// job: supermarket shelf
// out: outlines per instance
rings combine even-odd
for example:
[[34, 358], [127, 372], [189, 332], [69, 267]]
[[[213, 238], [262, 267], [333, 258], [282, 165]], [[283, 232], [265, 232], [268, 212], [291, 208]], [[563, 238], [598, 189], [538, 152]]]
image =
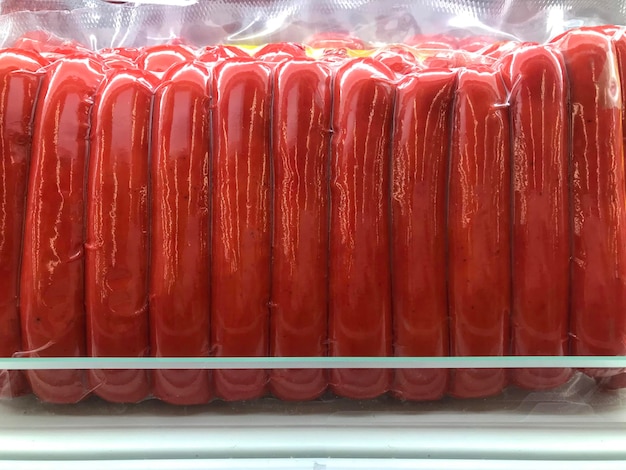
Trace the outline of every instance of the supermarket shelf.
[[136, 405], [111, 405], [94, 398], [73, 406], [58, 406], [42, 404], [30, 396], [0, 403], [0, 461], [61, 461], [154, 459], [164, 462], [180, 459], [326, 459], [463, 459], [579, 461], [598, 460], [606, 462], [626, 460], [626, 392], [600, 392], [592, 380], [581, 376], [556, 391], [531, 393], [513, 389], [496, 398], [476, 400], [446, 400], [430, 403], [401, 403], [387, 398], [365, 402], [331, 399], [299, 404], [289, 404], [270, 399], [238, 404], [219, 402], [197, 407], [175, 407], [152, 401]]
[[[430, 460], [402, 459], [250, 459], [244, 460], [222, 459], [210, 460], [198, 459], [185, 461], [179, 460], [172, 461], [160, 460], [94, 461], [59, 461], [51, 463], [33, 462], [0, 461], [0, 468], [10, 468], [14, 470], [36, 470], [61, 468], [65, 470], [110, 470], [114, 468], [118, 470], [528, 470], [530, 462], [506, 460], [493, 461], [477, 460]], [[540, 470], [624, 470], [626, 463], [623, 461], [588, 461], [582, 462], [560, 461], [532, 461], [532, 469]]]

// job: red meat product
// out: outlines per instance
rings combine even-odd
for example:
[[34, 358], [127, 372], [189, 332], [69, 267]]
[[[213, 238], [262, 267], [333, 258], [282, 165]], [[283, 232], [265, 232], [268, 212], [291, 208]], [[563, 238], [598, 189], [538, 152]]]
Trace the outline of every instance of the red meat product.
[[[31, 155], [31, 127], [37, 95], [41, 81], [41, 75], [35, 73], [47, 63], [38, 54], [12, 49], [5, 49], [0, 54], [0, 310], [0, 357], [9, 357], [22, 350], [21, 332], [18, 305], [20, 268], [23, 226], [25, 211], [25, 201]], [[28, 392], [29, 388], [24, 375], [20, 372], [0, 370], [0, 398], [18, 396]]]
[[[573, 30], [555, 39], [555, 43], [563, 54], [568, 75], [572, 133], [572, 199], [573, 221], [572, 288], [570, 329], [572, 354], [577, 355], [626, 355], [626, 246], [626, 211], [622, 124], [622, 102], [618, 66], [614, 48], [610, 38], [599, 32], [588, 30]], [[598, 377], [616, 375], [620, 370], [589, 369], [585, 373]]]
[[[270, 249], [270, 138], [271, 70], [269, 66], [251, 59], [235, 58], [217, 63], [213, 75], [214, 107], [213, 111], [212, 234], [212, 345], [216, 356], [268, 356], [269, 347]], [[262, 370], [221, 370], [214, 373], [216, 395], [226, 400], [239, 400], [252, 399], [265, 394], [268, 381], [267, 373]]]
[[[410, 73], [400, 81], [397, 87], [392, 163], [392, 256], [394, 347], [396, 356], [447, 356], [449, 351], [448, 313], [446, 283], [446, 199], [448, 160], [450, 148], [452, 105], [456, 82], [456, 72], [444, 70], [427, 70]], [[395, 372], [394, 395], [404, 399], [417, 400], [432, 400], [440, 398], [446, 391], [449, 371], [436, 369], [400, 369]]]
[[161, 78], [168, 69], [173, 66], [184, 62], [191, 61], [195, 58], [194, 53], [187, 47], [180, 45], [165, 44], [147, 47], [141, 52], [135, 60], [140, 69], [149, 71]]
[[406, 74], [414, 70], [421, 64], [409, 46], [393, 45], [378, 50], [373, 56], [374, 58], [382, 63], [395, 73], [400, 74]]
[[[103, 78], [102, 65], [88, 57], [69, 56], [53, 65], [47, 70], [40, 92], [35, 116], [33, 141], [39, 143], [33, 147], [27, 195], [21, 274], [20, 302], [24, 349], [28, 350], [31, 356], [47, 356], [51, 357], [84, 356], [86, 351], [84, 289], [84, 222], [86, 169], [91, 110], [95, 94]], [[34, 392], [41, 400], [58, 403], [71, 403], [79, 401], [87, 394], [84, 371], [75, 370], [28, 371], [28, 377]]]
[[[85, 290], [87, 322], [88, 355], [98, 357], [141, 357], [149, 354], [148, 297], [149, 230], [148, 207], [149, 149], [152, 97], [156, 80], [149, 73], [137, 70], [113, 71], [97, 95], [91, 121], [91, 143], [88, 182]], [[89, 371], [90, 384], [95, 394], [111, 402], [139, 402], [150, 393], [149, 375], [147, 371], [125, 370]]]
[[229, 45], [218, 45], [216, 46], [206, 46], [198, 52], [198, 60], [202, 62], [215, 62], [222, 59], [237, 57], [249, 58], [250, 56], [247, 52], [237, 46]]
[[[330, 356], [392, 356], [390, 245], [390, 165], [391, 129], [395, 90], [392, 71], [373, 58], [350, 60], [339, 67], [335, 77], [333, 95], [333, 135], [331, 141], [331, 162], [330, 187], [331, 197], [329, 295], [329, 328]], [[330, 384], [337, 395], [359, 399], [373, 398], [387, 391], [391, 384], [391, 369], [337, 369], [330, 372]]]
[[472, 36], [465, 38], [458, 41], [457, 47], [462, 50], [473, 53], [480, 53], [484, 49], [492, 45], [497, 42], [501, 42], [499, 40], [493, 37], [487, 36]]
[[254, 58], [268, 62], [279, 62], [286, 59], [290, 60], [296, 57], [302, 58], [306, 57], [306, 49], [302, 44], [282, 42], [284, 43], [272, 43], [264, 46], [254, 53]]
[[117, 47], [113, 48], [106, 48], [99, 51], [102, 56], [108, 57], [112, 57], [116, 56], [120, 58], [127, 59], [131, 61], [137, 60], [142, 53], [141, 49], [125, 47]]
[[506, 41], [500, 41], [502, 42], [497, 42], [481, 50], [480, 53], [481, 55], [489, 57], [493, 59], [499, 59], [504, 56], [509, 55], [515, 52], [516, 50], [526, 48], [533, 46], [538, 46], [538, 44], [530, 42]]
[[[209, 119], [209, 90], [210, 72], [204, 65], [194, 62], [180, 64], [169, 70], [157, 92], [154, 104], [151, 174], [152, 194], [151, 231], [150, 308], [151, 351], [155, 357], [207, 357], [210, 351], [210, 281], [209, 152], [210, 148]], [[210, 373], [204, 370], [155, 370], [153, 374], [154, 396], [166, 402], [177, 404], [198, 404], [207, 402], [211, 398]]]
[[[513, 230], [512, 234], [513, 266], [512, 353], [516, 355], [564, 356], [568, 354], [570, 266], [571, 247], [569, 202], [568, 95], [563, 59], [551, 46], [523, 45], [502, 58], [502, 72], [509, 94], [511, 121], [513, 176]], [[572, 374], [570, 369], [522, 369], [511, 371], [512, 382], [525, 389], [544, 389], [558, 386], [566, 382]]]
[[610, 37], [615, 49], [621, 87], [622, 111], [622, 128], [625, 145], [626, 143], [626, 60], [626, 28], [614, 26], [603, 26], [601, 27], [588, 28], [591, 30], [596, 30], [602, 32]]
[[[474, 66], [460, 71], [454, 109], [448, 207], [448, 255], [451, 356], [500, 356], [509, 354], [509, 318], [511, 306], [511, 185], [509, 117], [507, 106], [507, 93], [499, 73], [486, 66]], [[497, 369], [459, 369], [452, 372], [449, 393], [457, 398], [483, 397], [500, 393], [507, 382], [505, 370]]]
[[[326, 356], [328, 299], [328, 172], [331, 117], [331, 73], [328, 66], [318, 61], [294, 58], [277, 66], [274, 79], [273, 128], [273, 157], [274, 172], [272, 277], [270, 351], [272, 356]], [[327, 387], [326, 371], [312, 369], [298, 370], [276, 370], [271, 375], [271, 389], [274, 395], [286, 400], [307, 400], [317, 398]]]

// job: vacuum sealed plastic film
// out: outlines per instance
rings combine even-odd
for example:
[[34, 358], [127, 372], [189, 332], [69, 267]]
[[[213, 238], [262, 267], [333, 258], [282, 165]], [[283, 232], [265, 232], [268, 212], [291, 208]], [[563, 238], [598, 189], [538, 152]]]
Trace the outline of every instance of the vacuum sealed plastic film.
[[109, 402], [134, 403], [150, 398], [181, 405], [248, 400], [271, 395], [284, 400], [313, 400], [329, 394], [350, 399], [371, 399], [388, 393], [399, 400], [490, 397], [513, 387], [536, 391], [592, 383], [604, 390], [626, 387], [626, 175], [624, 166], [626, 55], [626, 2], [561, 1], [539, 2], [423, 0], [291, 0], [124, 2], [53, 0], [44, 2], [0, 2], [0, 370], [0, 397], [31, 393], [47, 403], [75, 403], [93, 394]]

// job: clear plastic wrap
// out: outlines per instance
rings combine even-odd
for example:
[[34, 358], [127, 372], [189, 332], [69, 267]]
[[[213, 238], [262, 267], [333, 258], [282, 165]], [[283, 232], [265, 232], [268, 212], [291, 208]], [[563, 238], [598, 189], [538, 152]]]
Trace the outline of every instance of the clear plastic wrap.
[[515, 386], [535, 392], [593, 382], [598, 389], [624, 389], [626, 361], [626, 178], [624, 167], [624, 88], [626, 2], [564, 1], [547, 2], [399, 0], [117, 2], [111, 1], [0, 2], [0, 171], [0, 276], [0, 397], [33, 393], [44, 402], [75, 403], [93, 394], [113, 403], [134, 403], [151, 398], [182, 406], [256, 399], [270, 395], [289, 402], [324, 398], [373, 399], [388, 393], [399, 400], [425, 401], [496, 396]]

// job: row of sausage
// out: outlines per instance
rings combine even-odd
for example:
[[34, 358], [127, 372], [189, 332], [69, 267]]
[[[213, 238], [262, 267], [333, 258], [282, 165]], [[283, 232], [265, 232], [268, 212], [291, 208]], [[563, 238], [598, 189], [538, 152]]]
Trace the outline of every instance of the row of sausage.
[[[231, 47], [205, 48], [202, 58], [187, 56], [183, 46], [165, 46], [146, 51], [117, 50], [98, 54], [64, 46], [48, 51], [30, 40], [0, 52], [0, 355], [50, 356], [381, 356], [626, 355], [626, 213], [620, 58], [626, 58], [618, 29], [572, 30], [550, 45], [508, 44], [492, 47], [499, 57], [458, 67], [438, 61], [428, 66], [407, 48], [398, 47], [367, 57], [352, 57], [337, 48], [316, 59], [299, 54], [303, 47], [272, 45], [271, 60], [244, 56]], [[444, 396], [480, 397], [498, 394], [510, 383], [533, 390], [565, 384], [573, 372], [565, 369], [313, 370], [176, 371], [39, 371], [0, 373], [0, 388], [6, 396], [32, 391], [45, 402], [72, 403], [92, 393], [113, 402], [136, 402], [152, 396], [176, 404], [204, 403], [213, 398], [248, 400], [268, 394], [290, 400], [315, 399], [328, 389], [345, 398], [373, 398], [389, 391], [401, 399], [430, 400]], [[585, 372], [610, 386], [620, 386], [619, 370], [590, 369]]]

